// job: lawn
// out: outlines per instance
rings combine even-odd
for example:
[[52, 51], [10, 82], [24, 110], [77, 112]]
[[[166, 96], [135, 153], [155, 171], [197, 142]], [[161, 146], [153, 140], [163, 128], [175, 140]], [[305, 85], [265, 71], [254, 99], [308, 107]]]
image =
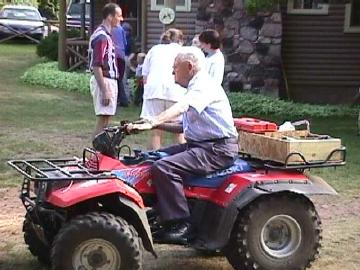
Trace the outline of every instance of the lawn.
[[[95, 123], [92, 101], [89, 95], [79, 94], [58, 90], [26, 85], [19, 78], [27, 68], [41, 61], [35, 55], [35, 46], [23, 44], [19, 45], [8, 44], [0, 46], [0, 140], [1, 144], [0, 157], [0, 195], [1, 201], [4, 206], [0, 211], [0, 269], [5, 270], [43, 269], [31, 256], [23, 243], [21, 232], [21, 224], [24, 211], [17, 197], [17, 188], [21, 180], [6, 164], [6, 160], [17, 158], [77, 156], [81, 155], [83, 148], [90, 145], [90, 139]], [[354, 270], [360, 268], [360, 219], [358, 215], [360, 200], [360, 137], [356, 135], [356, 118], [343, 119], [311, 119], [311, 128], [314, 133], [328, 134], [342, 138], [344, 145], [348, 148], [347, 166], [337, 169], [315, 170], [311, 171], [323, 177], [340, 192], [340, 197], [323, 201], [319, 206], [320, 214], [324, 220], [324, 246], [321, 258], [317, 261], [312, 269], [318, 270], [322, 269], [335, 270], [341, 269]], [[230, 270], [231, 268], [223, 257], [211, 258], [199, 257], [197, 253], [180, 247], [170, 247], [166, 245], [155, 246], [161, 258], [156, 261], [147, 255], [146, 269], [167, 269], [171, 267], [175, 269], [220, 270]], [[140, 110], [135, 107], [122, 109], [114, 119], [114, 123], [127, 119], [137, 119]], [[146, 146], [147, 132], [126, 138], [127, 143], [137, 148]], [[272, 118], [267, 115], [262, 118]], [[276, 119], [281, 122], [286, 119]]]

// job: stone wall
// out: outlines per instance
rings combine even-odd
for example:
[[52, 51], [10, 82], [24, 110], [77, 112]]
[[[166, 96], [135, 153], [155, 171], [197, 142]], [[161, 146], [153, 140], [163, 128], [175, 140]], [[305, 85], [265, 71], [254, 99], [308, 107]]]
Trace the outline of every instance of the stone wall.
[[275, 96], [279, 96], [279, 88], [282, 81], [281, 56], [282, 28], [282, 20], [281, 13], [278, 9], [271, 12], [259, 12], [253, 15], [247, 14], [244, 8], [244, 0], [199, 0], [199, 7], [197, 15], [196, 28], [196, 32], [198, 33], [207, 28], [213, 28], [220, 32], [223, 39], [223, 52], [225, 56], [225, 65], [224, 88], [230, 91], [239, 91], [246, 90], [267, 95]]

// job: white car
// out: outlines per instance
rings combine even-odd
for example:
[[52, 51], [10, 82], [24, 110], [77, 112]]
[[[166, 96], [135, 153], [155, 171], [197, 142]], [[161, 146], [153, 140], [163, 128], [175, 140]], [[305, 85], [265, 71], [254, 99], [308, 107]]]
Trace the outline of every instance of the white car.
[[0, 36], [8, 36], [16, 34], [16, 33], [10, 29], [20, 32], [37, 39], [41, 39], [47, 35], [47, 30], [44, 21], [46, 19], [41, 16], [37, 8], [31, 6], [15, 5], [5, 5], [0, 12]]

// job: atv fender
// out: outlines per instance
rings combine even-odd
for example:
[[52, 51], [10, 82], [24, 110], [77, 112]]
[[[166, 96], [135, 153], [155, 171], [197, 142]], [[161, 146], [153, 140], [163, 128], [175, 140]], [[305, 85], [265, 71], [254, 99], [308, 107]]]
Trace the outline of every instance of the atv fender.
[[198, 229], [198, 233], [197, 238], [193, 246], [197, 249], [214, 251], [223, 249], [230, 238], [231, 232], [239, 213], [240, 209], [247, 205], [260, 196], [269, 193], [256, 188], [251, 187], [240, 192], [236, 198], [225, 208], [212, 202], [205, 202], [201, 205], [199, 205], [193, 209], [193, 213], [192, 215], [195, 219], [195, 224]]
[[124, 197], [120, 196], [119, 195], [119, 200], [121, 205], [127, 208], [128, 212], [130, 213], [129, 217], [131, 220], [130, 222], [135, 228], [142, 240], [145, 249], [153, 254], [155, 258], [157, 258], [157, 254], [155, 253], [153, 243], [152, 236], [150, 228], [146, 214], [145, 209], [140, 207], [132, 201]]
[[244, 190], [225, 208], [208, 201], [194, 210], [194, 216], [196, 220], [196, 227], [199, 228], [199, 234], [197, 239], [194, 244], [194, 247], [198, 249], [209, 250], [220, 250], [224, 248], [230, 238], [232, 230], [240, 210], [262, 195], [273, 194], [283, 192], [289, 192], [306, 196], [319, 194], [336, 195], [336, 191], [321, 178], [316, 176], [306, 175], [309, 181], [303, 182], [290, 182], [264, 183], [260, 184], [258, 183]]
[[259, 185], [255, 187], [269, 193], [274, 193], [278, 192], [287, 191], [305, 195], [305, 196], [312, 195], [337, 195], [337, 192], [327, 183], [320, 177], [309, 174], [306, 174], [309, 180], [304, 183], [299, 182], [275, 183]]

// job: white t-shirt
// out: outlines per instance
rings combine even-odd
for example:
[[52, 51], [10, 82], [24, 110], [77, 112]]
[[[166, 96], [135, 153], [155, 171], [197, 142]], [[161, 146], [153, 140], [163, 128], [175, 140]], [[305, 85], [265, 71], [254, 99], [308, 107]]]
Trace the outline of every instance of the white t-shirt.
[[143, 99], [160, 99], [167, 100], [175, 102], [180, 100], [185, 93], [186, 89], [175, 83], [173, 72], [174, 61], [177, 55], [181, 52], [182, 46], [176, 43], [172, 43], [170, 44], [159, 44], [152, 47], [147, 54], [144, 61], [142, 68], [142, 75], [146, 77], [146, 82], [144, 85], [144, 92]]
[[219, 49], [214, 52], [210, 54], [205, 58], [206, 62], [206, 69], [208, 73], [213, 79], [215, 82], [221, 85], [223, 80], [224, 75], [225, 61], [224, 57], [220, 49]]

